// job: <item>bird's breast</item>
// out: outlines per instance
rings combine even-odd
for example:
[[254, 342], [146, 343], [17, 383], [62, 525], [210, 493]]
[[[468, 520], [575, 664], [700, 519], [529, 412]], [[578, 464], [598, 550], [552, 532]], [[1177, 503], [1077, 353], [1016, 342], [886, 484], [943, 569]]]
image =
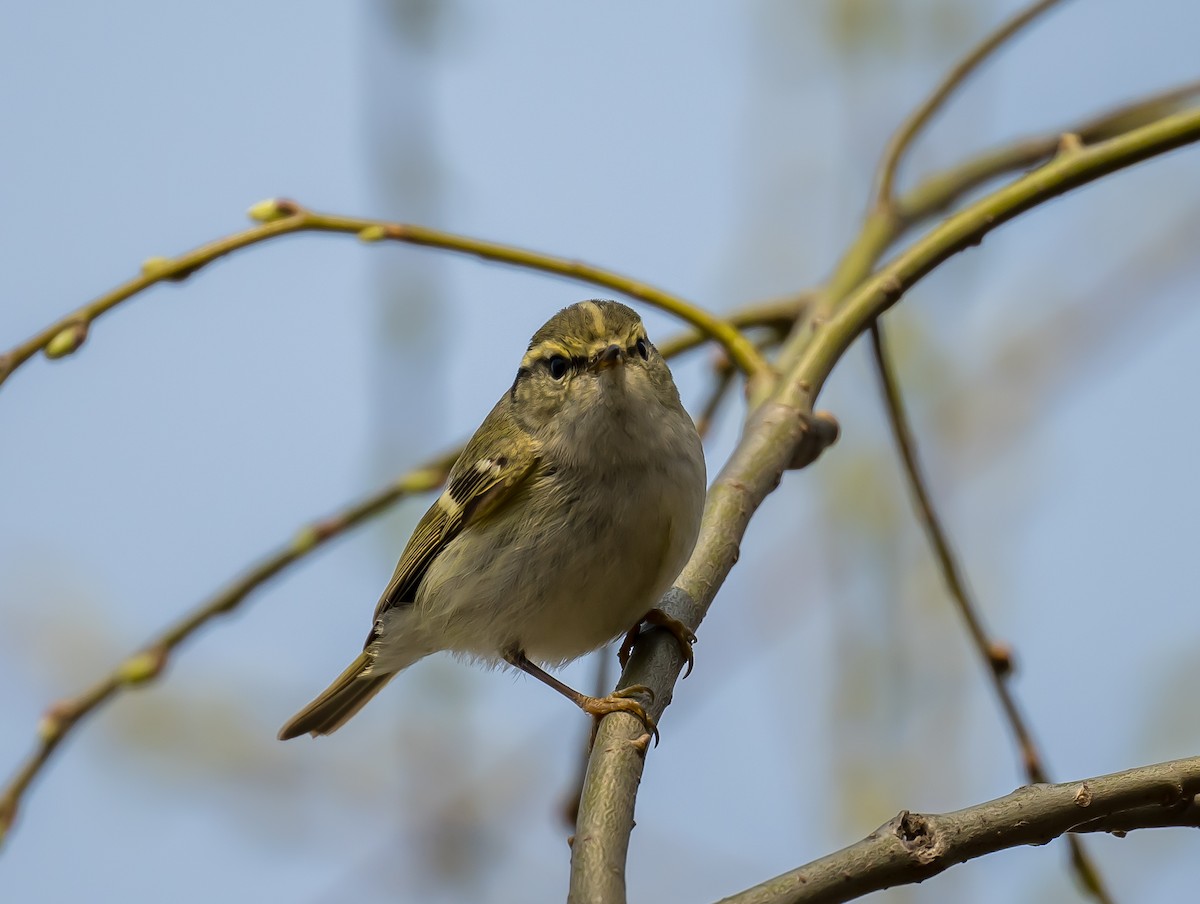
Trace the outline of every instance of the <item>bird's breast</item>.
[[450, 639], [445, 648], [484, 657], [498, 655], [514, 645], [545, 665], [564, 662], [597, 648], [632, 627], [669, 587], [685, 562], [696, 538], [704, 492], [704, 474], [681, 472], [679, 462], [661, 458], [653, 462], [613, 463], [601, 469], [581, 469], [565, 461], [548, 460], [507, 510], [460, 535], [431, 566], [418, 596], [418, 609]]

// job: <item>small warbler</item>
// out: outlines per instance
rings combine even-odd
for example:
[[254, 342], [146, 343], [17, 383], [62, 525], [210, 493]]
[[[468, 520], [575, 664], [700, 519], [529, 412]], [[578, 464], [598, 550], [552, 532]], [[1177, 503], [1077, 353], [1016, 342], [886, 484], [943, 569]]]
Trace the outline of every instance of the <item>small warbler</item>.
[[626, 633], [624, 656], [643, 621], [665, 627], [677, 636], [690, 668], [692, 632], [653, 606], [681, 571], [696, 542], [706, 489], [704, 454], [694, 423], [684, 408], [667, 364], [648, 338], [638, 314], [623, 304], [604, 300], [581, 302], [563, 309], [534, 334], [513, 383], [475, 433], [452, 468], [446, 488], [418, 523], [376, 608], [364, 651], [332, 684], [281, 728], [279, 738], [329, 734], [344, 724], [397, 673], [434, 652], [447, 651], [490, 663], [508, 663], [554, 688], [597, 719], [613, 711], [631, 712], [653, 732], [655, 726], [634, 696], [648, 689], [634, 686], [599, 699], [576, 692], [541, 668], [564, 664]]

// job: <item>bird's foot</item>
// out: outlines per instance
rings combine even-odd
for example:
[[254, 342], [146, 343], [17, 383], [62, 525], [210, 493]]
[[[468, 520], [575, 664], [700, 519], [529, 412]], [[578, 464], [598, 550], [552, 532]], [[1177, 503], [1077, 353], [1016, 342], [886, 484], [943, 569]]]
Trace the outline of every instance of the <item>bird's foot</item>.
[[640, 633], [643, 624], [653, 627], [660, 627], [668, 631], [675, 637], [686, 666], [683, 676], [685, 678], [691, 673], [694, 663], [694, 655], [691, 647], [697, 640], [696, 635], [681, 621], [669, 615], [661, 609], [653, 608], [647, 612], [643, 618], [628, 631], [618, 650], [618, 661], [623, 670], [627, 664], [634, 644]]
[[657, 746], [659, 734], [656, 724], [646, 711], [642, 703], [634, 697], [645, 695], [652, 704], [654, 697], [652, 689], [643, 685], [632, 685], [617, 690], [605, 697], [593, 697], [581, 695], [578, 704], [582, 710], [594, 718], [592, 737], [593, 744], [600, 722], [604, 716], [617, 712], [624, 712], [635, 716], [652, 736]]

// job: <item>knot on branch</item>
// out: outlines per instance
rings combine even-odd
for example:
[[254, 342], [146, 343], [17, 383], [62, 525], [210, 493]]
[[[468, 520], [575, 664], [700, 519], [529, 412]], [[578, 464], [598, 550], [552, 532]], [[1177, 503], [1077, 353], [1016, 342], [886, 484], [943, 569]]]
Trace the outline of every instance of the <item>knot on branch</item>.
[[893, 821], [893, 833], [901, 843], [906, 851], [912, 855], [921, 864], [931, 864], [943, 854], [943, 846], [938, 840], [936, 831], [927, 817], [904, 810]]
[[1093, 801], [1094, 797], [1092, 790], [1086, 781], [1080, 784], [1073, 797], [1073, 801], [1078, 807], [1085, 808], [1090, 806]]
[[801, 469], [813, 463], [824, 450], [836, 442], [840, 434], [840, 425], [831, 413], [820, 411], [801, 415], [803, 430], [788, 467], [791, 471]]

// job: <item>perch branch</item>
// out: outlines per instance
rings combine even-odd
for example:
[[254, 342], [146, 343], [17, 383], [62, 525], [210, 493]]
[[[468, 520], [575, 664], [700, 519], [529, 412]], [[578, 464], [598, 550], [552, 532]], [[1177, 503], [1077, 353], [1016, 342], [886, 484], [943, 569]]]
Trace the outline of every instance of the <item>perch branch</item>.
[[[812, 416], [812, 404], [830, 372], [852, 341], [923, 276], [954, 254], [980, 242], [991, 230], [1040, 204], [1112, 172], [1200, 139], [1200, 110], [1189, 109], [1089, 147], [1070, 146], [1045, 165], [967, 206], [919, 239], [870, 277], [835, 300], [828, 291], [799, 323], [780, 354], [781, 376], [768, 398], [750, 414], [744, 434], [709, 491], [699, 539], [689, 562], [661, 606], [696, 630], [737, 557], [742, 536], [756, 508], [778, 484]], [[620, 713], [603, 719], [589, 763], [572, 854], [570, 902], [617, 904], [625, 900], [625, 866], [637, 790], [644, 764], [640, 722]], [[677, 647], [660, 632], [648, 632], [638, 643], [620, 682], [645, 684], [656, 692], [649, 714], [660, 723], [683, 663]]]
[[722, 900], [719, 904], [839, 904], [885, 888], [920, 882], [967, 860], [1022, 845], [1041, 845], [1066, 833], [1099, 831], [1120, 834], [1134, 828], [1157, 826], [1196, 826], [1198, 814], [1195, 799], [1200, 790], [1200, 757], [1192, 757], [1064, 784], [1038, 784], [1025, 786], [1004, 797], [946, 814], [925, 815], [904, 811], [857, 843]]

